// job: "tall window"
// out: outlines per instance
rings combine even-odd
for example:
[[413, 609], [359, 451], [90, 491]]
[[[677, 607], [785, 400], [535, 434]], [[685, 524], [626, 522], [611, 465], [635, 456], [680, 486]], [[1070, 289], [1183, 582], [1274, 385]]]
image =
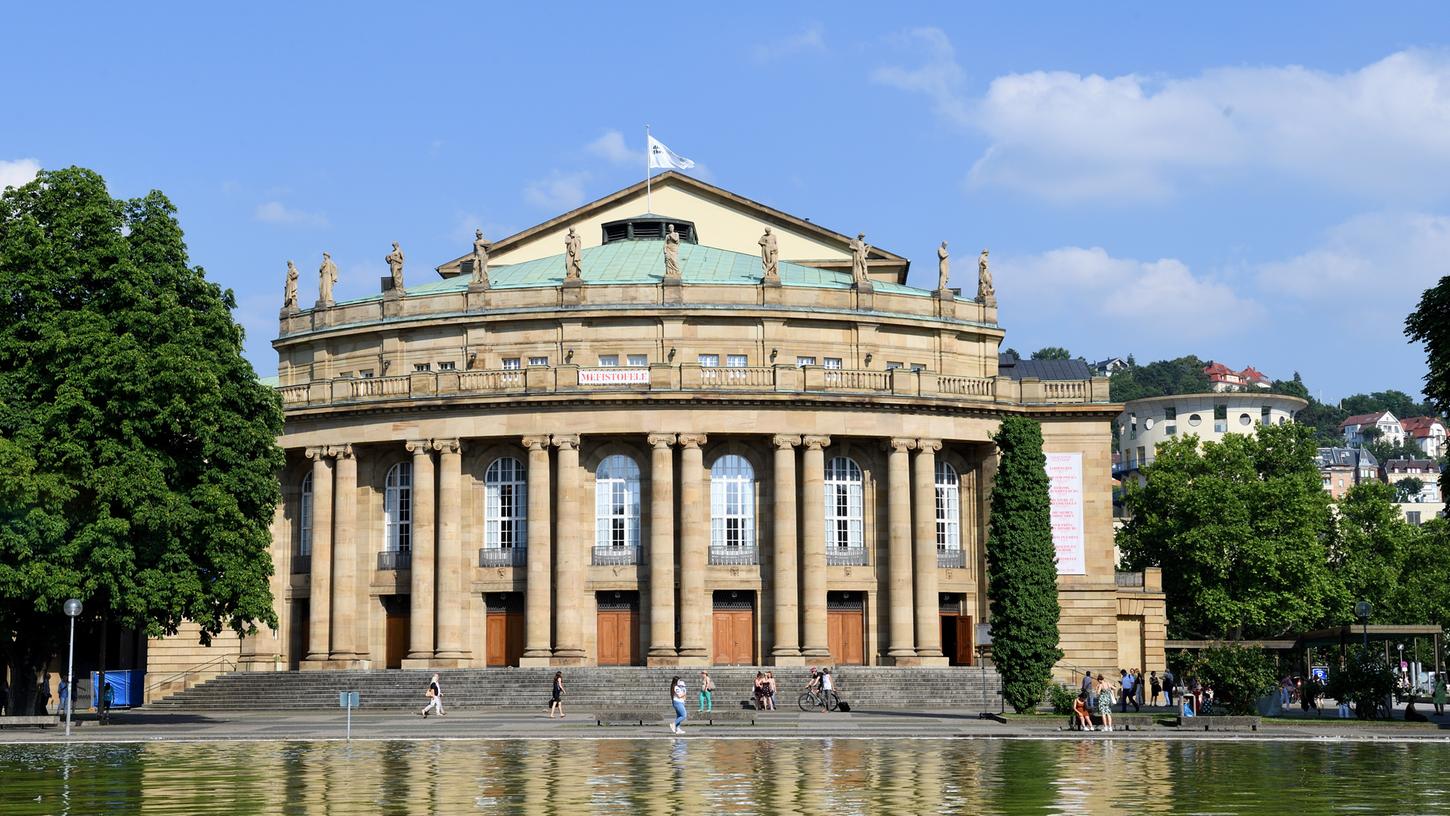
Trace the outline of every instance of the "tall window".
[[825, 466], [825, 511], [827, 551], [863, 548], [863, 489], [862, 472], [854, 461], [845, 457], [834, 457]]
[[525, 467], [517, 458], [505, 457], [495, 460], [485, 472], [485, 547], [491, 549], [510, 549], [527, 546], [527, 491]]
[[936, 496], [936, 533], [938, 554], [959, 552], [961, 548], [960, 530], [959, 489], [959, 481], [958, 474], [950, 464], [939, 460], [936, 464], [935, 484]]
[[300, 528], [298, 555], [307, 556], [311, 555], [313, 504], [312, 474], [308, 473], [302, 481], [298, 515]]
[[754, 549], [755, 540], [754, 472], [750, 464], [743, 456], [731, 454], [719, 457], [711, 467], [712, 547], [719, 549]]
[[395, 552], [411, 551], [411, 462], [401, 462], [393, 466], [387, 473], [385, 484], [385, 550]]
[[617, 454], [606, 457], [596, 470], [596, 547], [622, 548], [639, 546], [640, 472], [637, 464], [629, 457]]

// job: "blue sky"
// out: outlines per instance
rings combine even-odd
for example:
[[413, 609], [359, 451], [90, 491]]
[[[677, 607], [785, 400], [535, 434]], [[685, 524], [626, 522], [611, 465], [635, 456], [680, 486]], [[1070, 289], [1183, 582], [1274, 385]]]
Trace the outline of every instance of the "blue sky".
[[375, 291], [392, 240], [403, 243], [412, 280], [467, 249], [475, 225], [495, 239], [640, 179], [643, 123], [675, 150], [698, 161], [703, 179], [841, 231], [865, 230], [871, 242], [914, 259], [912, 283], [932, 284], [936, 243], [949, 240], [965, 276], [977, 249], [991, 247], [1007, 343], [1023, 351], [1056, 344], [1091, 358], [1132, 353], [1141, 361], [1192, 353], [1287, 378], [1296, 369], [1323, 399], [1393, 387], [1418, 394], [1424, 354], [1401, 336], [1403, 317], [1450, 263], [1450, 18], [1438, 4], [1283, 3], [1100, 12], [1082, 4], [863, 4], [691, 6], [430, 4], [422, 10], [360, 4], [96, 5], [90, 9], [31, 3], [8, 9], [0, 70], [8, 80], [0, 136], [0, 184], [26, 180], [36, 167], [89, 166], [105, 175], [117, 196], [161, 189], [178, 205], [194, 262], [236, 293], [250, 357], [262, 375], [276, 371], [271, 341], [288, 258], [304, 271], [303, 301], [313, 298], [319, 253], [330, 249], [340, 268], [339, 298]]

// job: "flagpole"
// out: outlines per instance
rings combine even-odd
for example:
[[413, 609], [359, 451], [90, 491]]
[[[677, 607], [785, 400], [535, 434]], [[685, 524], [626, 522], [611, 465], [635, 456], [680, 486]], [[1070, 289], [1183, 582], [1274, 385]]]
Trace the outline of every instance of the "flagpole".
[[646, 209], [647, 214], [652, 213], [652, 202], [650, 156], [649, 140], [650, 132], [650, 126], [646, 123], [646, 149], [645, 153], [646, 159], [647, 208]]

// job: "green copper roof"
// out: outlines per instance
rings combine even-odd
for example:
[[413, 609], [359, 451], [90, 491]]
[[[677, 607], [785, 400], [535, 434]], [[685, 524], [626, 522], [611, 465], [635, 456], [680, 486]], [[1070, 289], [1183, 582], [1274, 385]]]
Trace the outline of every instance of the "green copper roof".
[[[664, 278], [663, 241], [636, 240], [616, 242], [582, 250], [582, 280], [587, 285], [646, 284], [657, 283]], [[678, 254], [685, 284], [740, 285], [759, 285], [762, 273], [760, 256], [682, 242]], [[563, 253], [517, 264], [489, 267], [490, 287], [496, 289], [528, 288], [561, 285], [565, 273]], [[783, 261], [778, 266], [783, 286], [837, 289], [849, 289], [852, 282], [850, 273], [808, 267]], [[408, 295], [461, 291], [468, 287], [469, 275], [460, 275], [425, 284], [409, 286], [406, 291]], [[931, 292], [894, 283], [872, 281], [875, 291], [928, 297]], [[362, 300], [374, 300], [381, 296], [376, 295]]]

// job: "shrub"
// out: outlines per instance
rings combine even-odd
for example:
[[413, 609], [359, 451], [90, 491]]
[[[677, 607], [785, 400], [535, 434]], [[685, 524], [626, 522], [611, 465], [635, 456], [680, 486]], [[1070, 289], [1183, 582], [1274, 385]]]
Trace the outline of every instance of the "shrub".
[[1380, 716], [1383, 703], [1396, 691], [1396, 677], [1392, 668], [1384, 662], [1383, 655], [1372, 649], [1368, 650], [1358, 647], [1353, 647], [1347, 657], [1342, 668], [1331, 672], [1325, 693], [1339, 701], [1352, 703], [1359, 719], [1374, 719]]
[[1061, 684], [1053, 683], [1048, 686], [1048, 699], [1051, 704], [1055, 714], [1069, 714], [1073, 712], [1074, 705], [1078, 692], [1072, 688]]
[[1214, 707], [1222, 706], [1229, 714], [1248, 715], [1256, 713], [1257, 700], [1274, 689], [1276, 681], [1276, 660], [1261, 650], [1237, 645], [1227, 645], [1205, 649], [1193, 660], [1192, 669], [1200, 681], [1214, 690]]

